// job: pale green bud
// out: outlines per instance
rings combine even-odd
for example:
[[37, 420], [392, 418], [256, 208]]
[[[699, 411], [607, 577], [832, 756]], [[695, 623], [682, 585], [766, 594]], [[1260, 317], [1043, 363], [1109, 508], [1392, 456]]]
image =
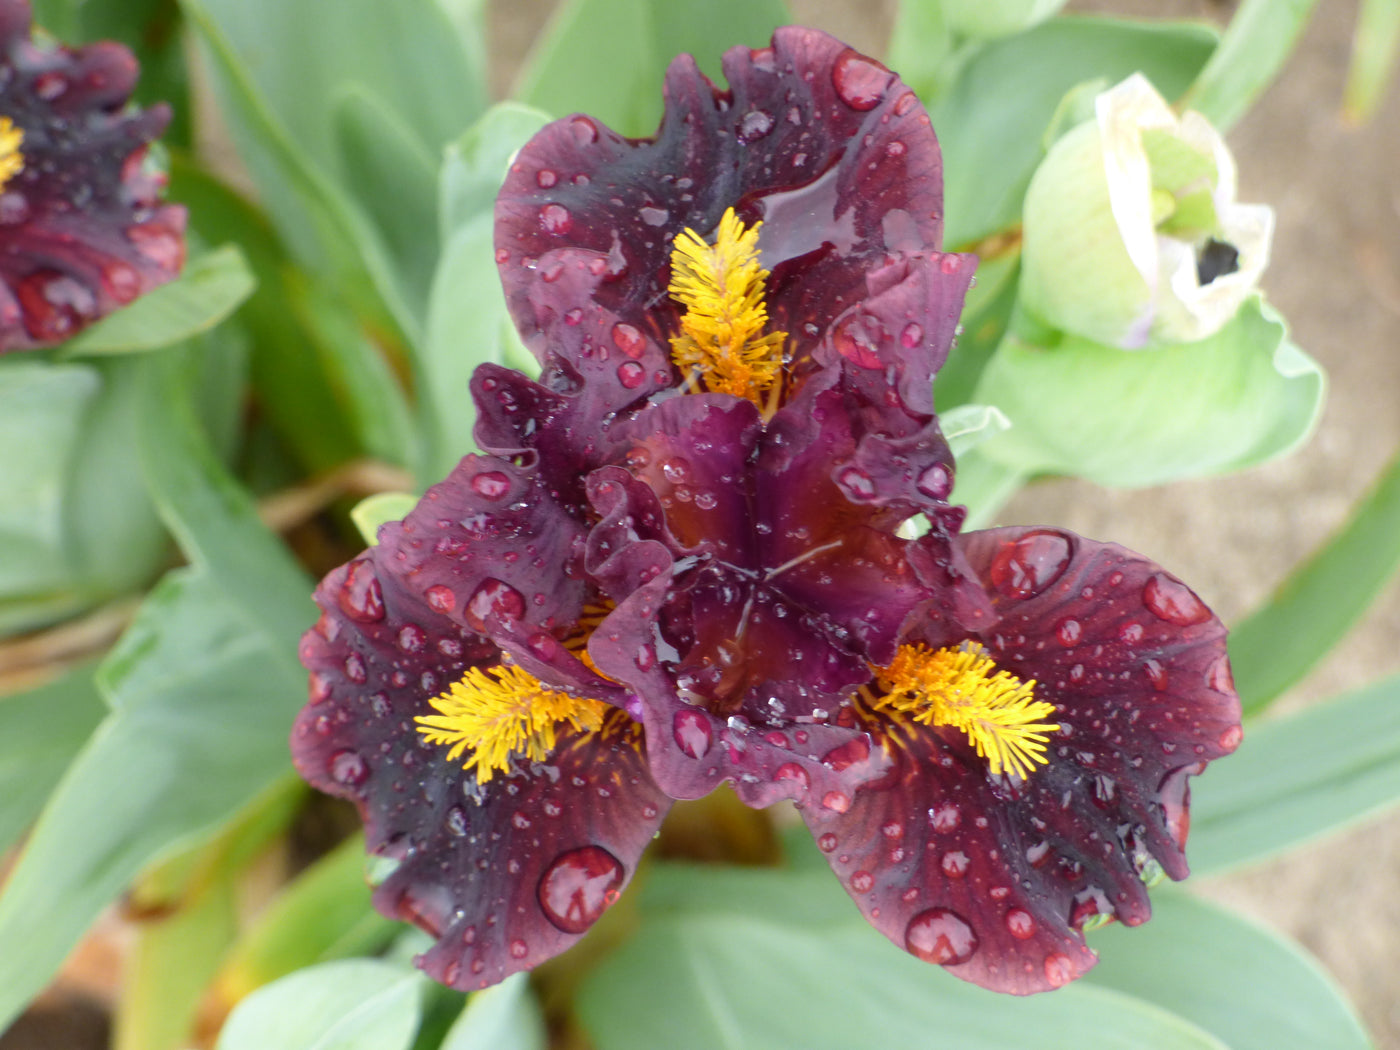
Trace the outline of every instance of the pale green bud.
[[1274, 220], [1269, 206], [1236, 204], [1236, 168], [1222, 138], [1201, 114], [1188, 111], [1179, 119], [1143, 75], [1136, 74], [1095, 98], [1095, 119], [1075, 127], [1055, 143], [1033, 177], [1025, 201], [1021, 303], [1031, 316], [1050, 326], [1107, 345], [1130, 349], [1194, 342], [1210, 337], [1227, 324], [1257, 285], [1268, 260]]

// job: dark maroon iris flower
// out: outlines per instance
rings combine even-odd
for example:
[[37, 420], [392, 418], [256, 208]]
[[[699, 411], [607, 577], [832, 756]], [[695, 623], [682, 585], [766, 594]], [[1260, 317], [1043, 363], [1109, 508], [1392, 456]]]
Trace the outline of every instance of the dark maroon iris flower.
[[127, 106], [139, 69], [129, 49], [109, 41], [72, 49], [31, 39], [31, 14], [28, 0], [0, 0], [0, 352], [52, 345], [177, 275], [184, 261], [185, 209], [158, 201], [164, 179], [145, 164], [148, 146], [170, 120], [164, 105], [141, 112]]
[[1061, 985], [1093, 964], [1081, 932], [1090, 921], [1141, 922], [1148, 914], [1145, 878], [1186, 875], [1187, 778], [1239, 743], [1239, 716], [1218, 619], [1178, 580], [1131, 552], [1048, 529], [959, 533], [963, 512], [947, 505], [954, 465], [933, 411], [932, 382], [949, 349], [974, 260], [940, 252], [941, 165], [931, 126], [912, 94], [886, 69], [814, 30], [781, 29], [769, 49], [729, 51], [722, 92], [683, 57], [667, 73], [667, 111], [655, 140], [625, 140], [581, 115], [547, 126], [516, 158], [497, 206], [497, 252], [510, 309], [543, 368], [539, 380], [487, 365], [473, 379], [481, 447], [368, 552], [329, 576], [316, 594], [325, 614], [303, 643], [313, 695], [293, 734], [296, 765], [311, 783], [359, 804], [371, 849], [400, 862], [375, 893], [380, 909], [413, 920], [439, 938], [423, 962], [432, 975], [462, 989], [497, 980], [567, 947], [621, 891], [672, 798], [698, 797], [726, 780], [752, 806], [792, 798], [863, 913], [901, 947], [988, 988], [1023, 993]]
[[[324, 614], [303, 640], [301, 658], [310, 671], [310, 700], [292, 734], [296, 768], [314, 787], [355, 802], [363, 816], [369, 851], [399, 862], [374, 893], [375, 905], [386, 914], [414, 922], [439, 939], [419, 962], [432, 977], [459, 989], [478, 988], [535, 965], [574, 943], [620, 893], [670, 805], [648, 774], [640, 728], [620, 707], [626, 695], [579, 659], [589, 631], [601, 616], [597, 591], [580, 577], [585, 530], [541, 490], [538, 472], [490, 457], [468, 457], [401, 522], [382, 527], [379, 544], [327, 576], [315, 594]], [[479, 690], [484, 715], [501, 719], [481, 736], [496, 743], [532, 697], [508, 692], [507, 672], [546, 689], [584, 725], [560, 719], [547, 753], [511, 755], [487, 780], [425, 734], [419, 718], [434, 715], [429, 701], [474, 671], [494, 689]]]

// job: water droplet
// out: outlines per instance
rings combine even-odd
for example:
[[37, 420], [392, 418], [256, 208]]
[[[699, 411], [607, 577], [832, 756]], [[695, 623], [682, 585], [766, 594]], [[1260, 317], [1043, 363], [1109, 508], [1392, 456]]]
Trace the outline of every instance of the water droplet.
[[486, 499], [496, 501], [506, 496], [510, 489], [510, 479], [505, 473], [498, 471], [484, 471], [475, 475], [471, 481], [471, 487], [476, 494]]
[[1016, 599], [1025, 599], [1041, 593], [1065, 571], [1071, 556], [1071, 542], [1065, 534], [1048, 530], [1035, 530], [1026, 533], [1017, 539], [1003, 544], [993, 559], [990, 570], [993, 585], [1004, 596]]
[[961, 878], [965, 876], [970, 866], [970, 860], [963, 851], [951, 851], [943, 854], [940, 863], [940, 867], [944, 874], [950, 878]]
[[612, 339], [616, 347], [634, 360], [642, 357], [646, 346], [645, 340], [641, 332], [635, 327], [624, 322], [617, 322], [612, 329]]
[[702, 510], [713, 510], [717, 505], [718, 501], [716, 496], [711, 492], [702, 492], [695, 495], [694, 499], [694, 503], [696, 507]]
[[528, 948], [525, 941], [517, 938], [512, 940], [509, 945], [509, 951], [512, 957], [516, 959], [524, 959], [528, 953]]
[[598, 140], [598, 129], [592, 120], [583, 116], [574, 116], [569, 123], [570, 129], [576, 142], [580, 145], [590, 145]]
[[1161, 619], [1179, 626], [1189, 626], [1202, 623], [1211, 618], [1210, 610], [1186, 585], [1164, 573], [1156, 573], [1145, 583], [1142, 596], [1145, 606]]
[[661, 465], [662, 472], [666, 479], [676, 485], [686, 480], [689, 475], [690, 465], [688, 461], [681, 457], [673, 457], [664, 461]]
[[646, 225], [654, 227], [662, 226], [669, 220], [669, 213], [667, 209], [649, 206], [644, 206], [638, 212], [639, 216]]
[[437, 584], [426, 589], [425, 597], [429, 606], [436, 611], [449, 614], [455, 607], [456, 601], [453, 591], [445, 585]]
[[943, 464], [934, 464], [923, 471], [917, 480], [916, 487], [923, 494], [931, 499], [940, 500], [946, 499], [952, 490], [952, 477], [950, 472]]
[[1060, 643], [1067, 648], [1075, 646], [1078, 642], [1082, 633], [1081, 623], [1073, 618], [1066, 618], [1060, 622], [1056, 629], [1056, 636]]
[[367, 623], [383, 620], [385, 613], [381, 587], [372, 564], [366, 558], [350, 562], [344, 580], [337, 595], [338, 604], [345, 613], [354, 620]]
[[941, 833], [947, 833], [956, 829], [960, 825], [961, 816], [959, 808], [954, 803], [945, 803], [929, 810], [929, 820], [934, 830]]
[[712, 745], [713, 730], [709, 719], [699, 711], [684, 709], [676, 713], [673, 720], [673, 734], [676, 744], [684, 754], [693, 759], [699, 759], [707, 753]]
[[572, 226], [572, 216], [566, 208], [558, 204], [550, 204], [543, 207], [540, 212], [540, 225], [546, 232], [556, 235], [563, 235], [568, 233]]
[[774, 774], [775, 781], [791, 781], [797, 783], [805, 793], [810, 787], [810, 777], [806, 769], [796, 762], [788, 762], [779, 766]]
[[1009, 932], [1018, 939], [1025, 940], [1034, 936], [1036, 929], [1036, 923], [1033, 917], [1025, 910], [1018, 908], [1013, 908], [1006, 914], [1005, 923]]
[[838, 480], [852, 498], [857, 499], [870, 499], [876, 494], [876, 484], [869, 475], [854, 467], [848, 467], [840, 472]]
[[495, 614], [510, 620], [519, 619], [525, 612], [525, 600], [518, 590], [498, 579], [487, 578], [476, 589], [468, 601], [463, 611], [464, 618], [471, 627], [479, 632], [485, 630], [487, 617]]
[[850, 796], [838, 791], [830, 791], [823, 796], [822, 803], [824, 807], [838, 813], [844, 813], [848, 811], [851, 804]]
[[744, 115], [739, 124], [739, 137], [742, 142], [747, 143], [760, 139], [768, 134], [774, 126], [775, 120], [770, 114], [760, 110], [752, 110]]
[[1228, 656], [1222, 654], [1211, 666], [1207, 674], [1207, 683], [1210, 688], [1217, 692], [1231, 696], [1235, 691], [1231, 668]]
[[1141, 624], [1134, 622], [1128, 622], [1121, 626], [1118, 633], [1121, 641], [1129, 645], [1135, 645], [1143, 640], [1145, 630]]
[[564, 852], [551, 863], [542, 876], [538, 886], [537, 898], [544, 913], [551, 923], [565, 933], [579, 934], [587, 930], [618, 897], [625, 876], [623, 866], [611, 853], [599, 846], [586, 846]]
[[120, 260], [111, 260], [102, 267], [101, 276], [102, 282], [108, 293], [120, 303], [127, 303], [135, 299], [140, 292], [140, 278], [135, 268]]
[[822, 762], [834, 771], [839, 773], [866, 761], [870, 755], [870, 743], [867, 737], [861, 736], [853, 739], [827, 752], [822, 758]]
[[911, 91], [900, 96], [894, 106], [894, 112], [896, 116], [903, 116], [918, 103], [916, 95]]
[[569, 326], [576, 326], [582, 322], [584, 311], [579, 307], [574, 307], [566, 311], [564, 315], [565, 324]]
[[838, 843], [836, 835], [829, 833], [825, 833], [817, 839], [818, 848], [825, 852], [832, 852], [837, 847]]
[[1044, 965], [1044, 972], [1047, 980], [1053, 988], [1064, 987], [1073, 977], [1073, 964], [1067, 956], [1061, 953], [1052, 953], [1045, 958]]
[[873, 888], [874, 882], [874, 877], [869, 871], [863, 870], [859, 870], [851, 876], [850, 883], [853, 890], [858, 893], [867, 893]]
[[554, 171], [547, 169], [541, 169], [537, 172], [536, 179], [537, 184], [540, 188], [547, 189], [553, 187], [557, 181], [557, 175]]
[[445, 821], [449, 833], [456, 837], [464, 837], [468, 830], [468, 821], [465, 811], [459, 806], [453, 806], [448, 810]]
[[328, 770], [332, 779], [339, 784], [355, 787], [364, 783], [368, 777], [369, 769], [363, 758], [355, 751], [346, 749], [334, 752], [330, 757], [328, 764]]
[[832, 71], [832, 82], [838, 96], [845, 104], [858, 111], [872, 110], [881, 101], [892, 78], [890, 71], [875, 61], [848, 48], [837, 58]]
[[854, 313], [840, 320], [832, 331], [831, 339], [838, 352], [859, 367], [872, 370], [884, 369], [884, 362], [879, 353], [878, 346], [883, 336], [873, 318], [867, 318], [858, 313]]
[[1144, 662], [1144, 670], [1155, 691], [1164, 691], [1167, 687], [1169, 678], [1165, 667], [1158, 661], [1154, 659], [1149, 659]]
[[628, 361], [621, 364], [617, 369], [618, 382], [626, 389], [637, 389], [646, 379], [646, 370], [643, 365], [635, 361]]
[[128, 239], [145, 257], [158, 267], [170, 273], [176, 273], [184, 261], [184, 243], [180, 233], [159, 222], [153, 221], [128, 227], [125, 232]]
[[330, 696], [332, 687], [330, 679], [325, 675], [318, 672], [311, 672], [308, 677], [308, 691], [310, 703], [315, 704], [324, 702]]
[[400, 628], [397, 637], [397, 642], [400, 649], [406, 652], [416, 652], [422, 649], [427, 643], [427, 636], [423, 629], [415, 624], [407, 624]]
[[527, 830], [531, 827], [532, 822], [526, 814], [520, 811], [516, 811], [512, 816], [511, 820], [512, 826], [519, 830]]
[[916, 322], [909, 322], [901, 333], [900, 339], [902, 346], [908, 349], [913, 349], [920, 345], [924, 336], [924, 331], [921, 325]]
[[367, 672], [365, 663], [361, 655], [357, 652], [351, 652], [345, 659], [343, 666], [346, 677], [351, 681], [357, 684], [363, 684], [367, 679]]
[[906, 930], [905, 945], [907, 950], [924, 961], [942, 965], [953, 965], [965, 962], [975, 954], [978, 946], [978, 939], [971, 926], [957, 914], [945, 908], [932, 908], [918, 914], [910, 922]]
[[1218, 740], [1219, 746], [1227, 751], [1234, 751], [1240, 744], [1243, 736], [1242, 727], [1237, 724], [1224, 729], [1219, 736]]
[[962, 257], [955, 254], [942, 254], [940, 261], [940, 269], [946, 275], [952, 275], [958, 273], [962, 266]]

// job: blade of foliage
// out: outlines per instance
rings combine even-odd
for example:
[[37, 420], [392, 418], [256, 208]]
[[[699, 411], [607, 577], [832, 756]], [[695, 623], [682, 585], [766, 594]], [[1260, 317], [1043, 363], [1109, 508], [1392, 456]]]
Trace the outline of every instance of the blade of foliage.
[[224, 472], [198, 428], [189, 394], [188, 361], [170, 354], [140, 359], [153, 364], [142, 414], [142, 452], [157, 505], [193, 566], [170, 573], [152, 592], [125, 635], [103, 662], [96, 681], [112, 712], [80, 752], [51, 797], [0, 898], [0, 1027], [42, 986], [95, 916], [151, 862], [219, 827], [284, 774], [290, 721], [304, 696], [304, 676], [295, 657], [296, 638], [313, 616], [308, 597], [310, 585], [281, 544], [259, 524], [250, 501]]
[[507, 313], [494, 258], [494, 200], [510, 158], [548, 119], [542, 112], [513, 104], [503, 104], [495, 107], [446, 152], [438, 193], [444, 248], [433, 283], [428, 313], [427, 336], [420, 359], [420, 405], [427, 449], [418, 478], [426, 485], [448, 473], [463, 455], [475, 450], [472, 434], [476, 414], [469, 409], [469, 379], [478, 364], [487, 361], [505, 362], [509, 348], [519, 341]]
[[1220, 333], [1201, 341], [1143, 353], [1127, 352], [1070, 336], [1047, 348], [1022, 341], [1014, 327], [982, 372], [973, 400], [1001, 408], [1013, 426], [978, 447], [989, 457], [1025, 474], [1050, 473], [1080, 476], [1104, 485], [1132, 487], [1242, 469], [1288, 452], [1309, 435], [1323, 403], [1324, 378], [1318, 365], [1286, 339], [1287, 329], [1277, 313], [1256, 297]]
[[65, 558], [64, 508], [64, 479], [69, 475], [80, 440], [83, 416], [97, 398], [102, 381], [95, 369], [80, 365], [48, 365], [15, 357], [0, 362], [0, 445], [6, 452], [0, 459], [0, 489], [6, 496], [0, 503], [0, 635], [60, 617], [83, 603]]
[[396, 296], [402, 297], [416, 325], [410, 336], [415, 346], [421, 339], [421, 324], [425, 313], [428, 290], [438, 254], [435, 196], [440, 150], [430, 152], [403, 119], [375, 95], [359, 85], [346, 86], [333, 113], [335, 144], [344, 169], [356, 174], [346, 185], [351, 195], [370, 220], [383, 243]]
[[250, 369], [260, 415], [309, 472], [322, 472], [365, 452], [352, 431], [340, 376], [347, 365], [335, 346], [321, 347], [299, 322], [286, 289], [287, 275], [294, 266], [264, 214], [232, 189], [178, 153], [172, 157], [171, 195], [189, 205], [192, 223], [206, 241], [217, 243], [236, 238], [255, 276], [257, 286], [235, 320], [248, 332], [251, 350]]
[[1181, 109], [1192, 109], [1203, 113], [1223, 134], [1241, 117], [1276, 76], [1290, 54], [1317, 0], [1243, 0], [1218, 47], [1195, 81], [1178, 103]]
[[1400, 4], [1393, 0], [1362, 0], [1354, 40], [1352, 57], [1344, 98], [1344, 112], [1349, 119], [1359, 123], [1371, 119], [1384, 94], [1384, 90], [1394, 71], [1400, 40]]
[[973, 447], [958, 459], [954, 490], [950, 497], [951, 502], [968, 507], [968, 514], [963, 527], [969, 530], [989, 527], [1000, 509], [1029, 479], [1028, 475], [1002, 462], [985, 455], [981, 447]]
[[1369, 1050], [1372, 1045], [1355, 1013], [1327, 973], [1297, 945], [1239, 915], [1175, 890], [1153, 894], [1153, 920], [1130, 930], [1113, 923], [1090, 935], [1090, 944], [1100, 955], [1100, 963], [1086, 976], [1088, 981], [1159, 1005], [1200, 1026], [1234, 1050]]
[[960, 250], [1018, 221], [1022, 200], [1031, 176], [1042, 157], [1041, 138], [1064, 94], [1080, 82], [1101, 76], [1113, 84], [1140, 70], [1169, 98], [1183, 92], [1204, 64], [1217, 38], [1209, 27], [1189, 24], [1139, 23], [1076, 17], [1055, 19], [1019, 34], [988, 43], [966, 63], [947, 95], [930, 109], [945, 161], [945, 243]]
[[[661, 116], [661, 87], [664, 70], [675, 55], [690, 52], [710, 78], [719, 79], [721, 54], [739, 43], [757, 48], [766, 44], [774, 28], [791, 20], [783, 0], [713, 0], [705, 4], [676, 3], [671, 0], [566, 0], [557, 10], [530, 56], [513, 92], [514, 96], [555, 116], [585, 111], [626, 136], [653, 134]], [[607, 70], [607, 75], [580, 76], [581, 69]]]
[[14, 844], [37, 815], [66, 768], [106, 712], [94, 682], [92, 665], [83, 665], [27, 691], [0, 697], [0, 800], [0, 856]]
[[964, 1050], [1052, 1050], [1093, 1047], [1097, 1050], [1222, 1050], [1225, 1044], [1188, 1022], [1142, 1000], [1081, 983], [1048, 995], [1013, 1000], [956, 980], [896, 948], [864, 923], [829, 873], [656, 866], [641, 902], [646, 916], [637, 934], [583, 981], [578, 999], [579, 1016], [600, 1050], [711, 1050], [714, 1046], [763, 1050], [840, 1050], [869, 1045], [875, 1032], [880, 1046], [927, 1046], [932, 1032], [940, 1044]]
[[1231, 629], [1229, 647], [1234, 678], [1248, 714], [1260, 712], [1334, 648], [1400, 568], [1400, 456], [1394, 456], [1343, 526], [1302, 564], [1295, 568], [1272, 597]]
[[398, 965], [373, 960], [356, 959], [332, 962], [297, 972], [261, 989], [243, 1001], [227, 1020], [216, 1045], [216, 1050], [408, 1050], [419, 1022], [423, 977]]
[[162, 348], [187, 339], [214, 326], [230, 315], [251, 295], [256, 282], [240, 249], [232, 243], [191, 260], [177, 281], [158, 288], [102, 320], [63, 345], [64, 357], [128, 353]]
[[1290, 715], [1251, 723], [1240, 751], [1202, 776], [1194, 788], [1189, 856], [1194, 871], [1213, 873], [1261, 860], [1313, 838], [1355, 823], [1400, 801], [1400, 677], [1393, 677]]
[[230, 1006], [260, 987], [304, 967], [356, 954], [368, 954], [384, 946], [402, 927], [371, 909], [365, 874], [364, 837], [358, 834], [312, 865], [286, 886], [235, 944], [222, 964], [215, 986], [219, 1002]]
[[351, 518], [367, 546], [373, 546], [377, 541], [377, 531], [380, 526], [389, 522], [399, 521], [406, 517], [418, 501], [418, 497], [410, 493], [394, 492], [383, 492], [367, 497], [359, 502], [350, 512]]
[[953, 38], [945, 16], [943, 0], [900, 0], [890, 37], [887, 58], [888, 63], [921, 98], [930, 103], [939, 98], [947, 88], [949, 78], [956, 75]]
[[1019, 272], [1019, 251], [1009, 251], [979, 263], [976, 280], [969, 292], [960, 321], [961, 329], [948, 360], [937, 376], [935, 384], [936, 405], [941, 413], [971, 400], [982, 371], [1006, 333], [1016, 297]]
[[522, 973], [514, 975], [498, 985], [473, 994], [441, 1044], [440, 1050], [546, 1050], [547, 1034], [541, 1009], [530, 989], [528, 976]]
[[136, 941], [124, 967], [122, 995], [118, 1002], [111, 1050], [176, 1050], [187, 1045], [206, 985], [216, 971], [220, 958], [237, 932], [236, 882], [229, 871], [172, 913], [145, 920], [138, 927]]

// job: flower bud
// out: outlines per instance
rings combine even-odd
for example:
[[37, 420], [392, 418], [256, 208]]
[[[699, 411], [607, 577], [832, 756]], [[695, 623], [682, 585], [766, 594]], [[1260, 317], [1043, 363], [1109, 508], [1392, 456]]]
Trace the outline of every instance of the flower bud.
[[1077, 126], [1057, 141], [1033, 176], [1025, 201], [1021, 303], [1031, 316], [1055, 328], [1111, 346], [1132, 349], [1199, 341], [1216, 333], [1231, 320], [1257, 283], [1268, 260], [1274, 216], [1269, 206], [1236, 204], [1236, 169], [1221, 137], [1200, 114], [1189, 111], [1178, 118], [1142, 74], [1135, 74], [1095, 99], [1095, 119]]

